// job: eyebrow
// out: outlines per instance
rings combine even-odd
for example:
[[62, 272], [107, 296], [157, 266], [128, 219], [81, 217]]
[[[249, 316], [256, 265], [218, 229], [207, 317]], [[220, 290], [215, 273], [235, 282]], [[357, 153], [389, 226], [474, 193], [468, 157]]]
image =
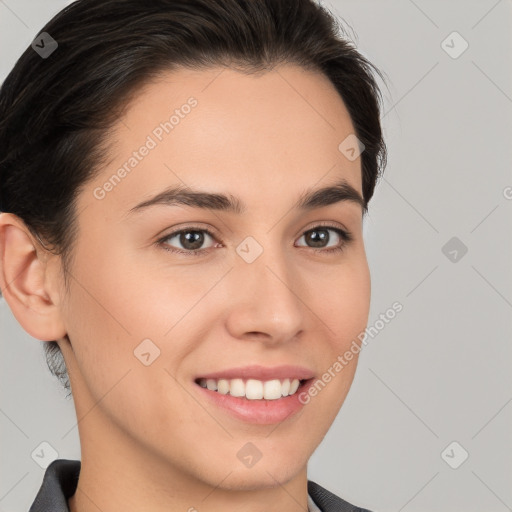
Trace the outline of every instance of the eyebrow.
[[[168, 188], [153, 197], [138, 204], [128, 211], [130, 215], [136, 212], [140, 212], [153, 205], [165, 205], [169, 206], [184, 205], [196, 208], [209, 209], [240, 214], [246, 212], [246, 205], [238, 198], [232, 195], [199, 191], [183, 185], [176, 185]], [[326, 206], [341, 202], [352, 202], [360, 205], [364, 214], [367, 210], [367, 204], [359, 192], [344, 179], [332, 185], [317, 189], [309, 189], [302, 193], [292, 209], [309, 210]]]

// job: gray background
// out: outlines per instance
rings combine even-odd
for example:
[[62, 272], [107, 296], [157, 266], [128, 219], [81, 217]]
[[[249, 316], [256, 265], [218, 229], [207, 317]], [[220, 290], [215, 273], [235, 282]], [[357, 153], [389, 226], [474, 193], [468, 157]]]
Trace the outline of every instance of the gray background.
[[[322, 2], [353, 28], [359, 50], [387, 74], [384, 126], [390, 157], [384, 179], [378, 185], [364, 228], [372, 279], [372, 301], [369, 326], [397, 300], [404, 309], [373, 338], [369, 337], [350, 393], [333, 426], [309, 462], [308, 477], [354, 503], [376, 512], [425, 511], [501, 512], [512, 509], [512, 343], [512, 198], [512, 150], [512, 83], [512, 0], [435, 1], [419, 0], [335, 0]], [[74, 406], [45, 367], [41, 343], [22, 331], [2, 299], [0, 303], [0, 421], [2, 445], [0, 468], [0, 512], [27, 510], [40, 486], [44, 471], [30, 455], [43, 441], [51, 443], [60, 458], [81, 458]], [[0, 0], [0, 80], [5, 76], [48, 19], [69, 2], [62, 0]], [[454, 59], [463, 47], [459, 36], [448, 36], [456, 30], [470, 47]], [[452, 237], [456, 237], [454, 246], [441, 250]], [[463, 449], [470, 455], [461, 465]], [[461, 243], [469, 249], [463, 256]]]

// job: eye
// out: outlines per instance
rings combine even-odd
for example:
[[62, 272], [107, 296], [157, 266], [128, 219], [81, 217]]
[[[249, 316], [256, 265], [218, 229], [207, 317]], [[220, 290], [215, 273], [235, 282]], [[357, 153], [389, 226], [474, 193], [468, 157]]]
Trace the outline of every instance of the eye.
[[[215, 235], [207, 229], [196, 227], [186, 227], [170, 233], [156, 242], [159, 245], [166, 251], [183, 254], [189, 256], [198, 256], [208, 252], [209, 249], [215, 246], [215, 243], [203, 248], [203, 245], [210, 239], [215, 242]], [[338, 227], [319, 225], [306, 231], [299, 239], [304, 238], [308, 247], [312, 249], [316, 252], [325, 253], [333, 253], [342, 251], [348, 243], [352, 240], [352, 236], [349, 232]], [[327, 245], [333, 240], [335, 241], [333, 246]], [[305, 247], [299, 243], [298, 247]], [[217, 247], [222, 246], [222, 244], [217, 244]]]
[[[316, 251], [326, 253], [338, 252], [343, 250], [346, 244], [352, 240], [352, 236], [349, 232], [334, 226], [328, 226], [320, 225], [306, 231], [298, 240], [304, 238], [309, 247], [313, 248]], [[335, 243], [332, 247], [325, 249], [325, 247], [330, 247], [327, 245], [331, 240], [333, 237]], [[329, 233], [334, 232], [334, 237]]]
[[[207, 248], [202, 247], [205, 242], [208, 238], [214, 240], [214, 235], [206, 229], [189, 227], [174, 232], [167, 235], [158, 241], [166, 251], [184, 253], [188, 255], [197, 255], [207, 251]], [[168, 242], [174, 239], [179, 244], [178, 247]], [[173, 249], [166, 247], [170, 245]]]

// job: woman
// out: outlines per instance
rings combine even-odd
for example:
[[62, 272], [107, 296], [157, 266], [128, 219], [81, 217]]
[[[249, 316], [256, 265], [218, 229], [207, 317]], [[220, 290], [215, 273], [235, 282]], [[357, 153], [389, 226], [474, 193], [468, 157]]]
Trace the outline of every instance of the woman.
[[72, 393], [76, 409], [82, 462], [58, 459], [50, 465], [30, 511], [165, 510], [363, 511], [307, 478], [307, 461], [328, 431], [346, 397], [355, 373], [359, 351], [339, 362], [367, 325], [370, 299], [370, 279], [361, 227], [386, 155], [379, 118], [380, 94], [372, 73], [377, 71], [353, 46], [338, 35], [335, 18], [311, 0], [153, 0], [79, 0], [63, 10], [45, 26], [8, 75], [0, 92], [0, 283], [6, 302], [21, 325], [32, 337], [44, 341], [50, 369]]

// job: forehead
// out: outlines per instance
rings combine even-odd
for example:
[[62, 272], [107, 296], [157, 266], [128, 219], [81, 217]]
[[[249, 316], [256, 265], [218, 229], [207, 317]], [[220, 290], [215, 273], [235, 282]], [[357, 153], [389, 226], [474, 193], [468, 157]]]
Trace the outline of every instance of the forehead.
[[[295, 188], [302, 191], [323, 180], [327, 183], [337, 181], [342, 177], [356, 189], [361, 190], [360, 159], [348, 160], [338, 147], [354, 130], [349, 114], [341, 98], [328, 78], [322, 74], [291, 65], [282, 65], [270, 71], [257, 74], [247, 74], [221, 67], [199, 70], [181, 69], [163, 73], [136, 94], [111, 134], [113, 144], [110, 163], [92, 184], [92, 188], [103, 186], [110, 181], [105, 200], [112, 208], [127, 210], [142, 199], [172, 184], [177, 184], [215, 191], [227, 188], [237, 195], [249, 197], [257, 192], [273, 200], [284, 193], [293, 194]], [[90, 192], [84, 202], [94, 204], [94, 198]]]

